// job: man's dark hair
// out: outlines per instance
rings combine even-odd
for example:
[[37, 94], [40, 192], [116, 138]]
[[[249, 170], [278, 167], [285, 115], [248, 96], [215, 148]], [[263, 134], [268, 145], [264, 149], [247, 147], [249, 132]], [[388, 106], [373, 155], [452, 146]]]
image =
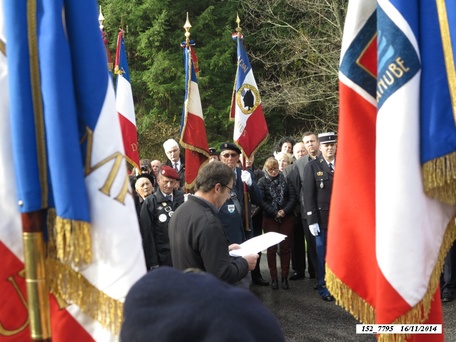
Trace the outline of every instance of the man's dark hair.
[[314, 135], [316, 138], [318, 142], [318, 136], [315, 132], [311, 131], [307, 131], [303, 133], [303, 137], [301, 138], [305, 139], [303, 138], [307, 136]]
[[208, 192], [215, 187], [216, 184], [219, 183], [223, 186], [227, 186], [234, 178], [234, 174], [232, 170], [225, 164], [218, 161], [214, 161], [214, 162], [206, 164], [199, 172], [195, 182], [195, 189], [204, 192]]

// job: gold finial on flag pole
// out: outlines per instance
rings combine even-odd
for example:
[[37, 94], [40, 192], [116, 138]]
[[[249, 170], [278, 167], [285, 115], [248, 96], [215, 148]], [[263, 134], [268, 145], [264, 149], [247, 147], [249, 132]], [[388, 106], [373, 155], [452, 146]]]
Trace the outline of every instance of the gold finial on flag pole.
[[189, 18], [188, 13], [187, 11], [186, 21], [183, 27], [184, 28], [186, 32], [185, 31], [186, 43], [186, 47], [189, 47], [190, 43], [190, 28], [192, 27], [189, 21]]
[[236, 31], [239, 38], [241, 36], [242, 28], [240, 26], [240, 19], [238, 13], [237, 15], [236, 22], [237, 24]]

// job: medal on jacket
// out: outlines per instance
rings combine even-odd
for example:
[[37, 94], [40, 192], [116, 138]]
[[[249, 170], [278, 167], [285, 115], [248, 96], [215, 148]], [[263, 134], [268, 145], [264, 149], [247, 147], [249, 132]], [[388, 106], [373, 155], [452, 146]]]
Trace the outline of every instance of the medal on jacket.
[[323, 189], [324, 187], [323, 179], [321, 179], [320, 188]]
[[167, 220], [167, 216], [166, 215], [162, 213], [163, 214], [160, 214], [158, 218], [160, 222], [165, 222]]

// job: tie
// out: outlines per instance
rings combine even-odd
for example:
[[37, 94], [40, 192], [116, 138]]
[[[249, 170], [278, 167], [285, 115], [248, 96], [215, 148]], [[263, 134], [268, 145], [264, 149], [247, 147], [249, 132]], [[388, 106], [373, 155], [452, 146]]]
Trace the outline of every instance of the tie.
[[168, 201], [172, 202], [172, 196], [171, 195], [167, 195], [166, 198]]
[[174, 167], [176, 171], [179, 171], [178, 167], [178, 163], [176, 163], [178, 162], [174, 163]]
[[333, 172], [334, 172], [333, 164], [331, 162], [329, 163], [329, 167], [332, 173]]

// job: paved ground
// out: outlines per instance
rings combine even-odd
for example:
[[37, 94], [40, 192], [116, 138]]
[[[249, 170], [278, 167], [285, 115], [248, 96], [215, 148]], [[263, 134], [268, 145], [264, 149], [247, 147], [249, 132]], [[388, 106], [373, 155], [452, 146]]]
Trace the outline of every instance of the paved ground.
[[[262, 300], [264, 304], [272, 310], [280, 322], [287, 341], [292, 342], [310, 341], [314, 342], [339, 341], [376, 341], [375, 336], [369, 335], [356, 334], [356, 327], [357, 321], [347, 312], [333, 302], [325, 302], [321, 300], [316, 290], [312, 290], [316, 281], [308, 278], [302, 280], [290, 281], [290, 290], [273, 290], [269, 287], [264, 287], [252, 285], [251, 290]], [[456, 301], [443, 304], [445, 341], [456, 341]], [[270, 280], [265, 257], [262, 257], [261, 268], [264, 279]]]

